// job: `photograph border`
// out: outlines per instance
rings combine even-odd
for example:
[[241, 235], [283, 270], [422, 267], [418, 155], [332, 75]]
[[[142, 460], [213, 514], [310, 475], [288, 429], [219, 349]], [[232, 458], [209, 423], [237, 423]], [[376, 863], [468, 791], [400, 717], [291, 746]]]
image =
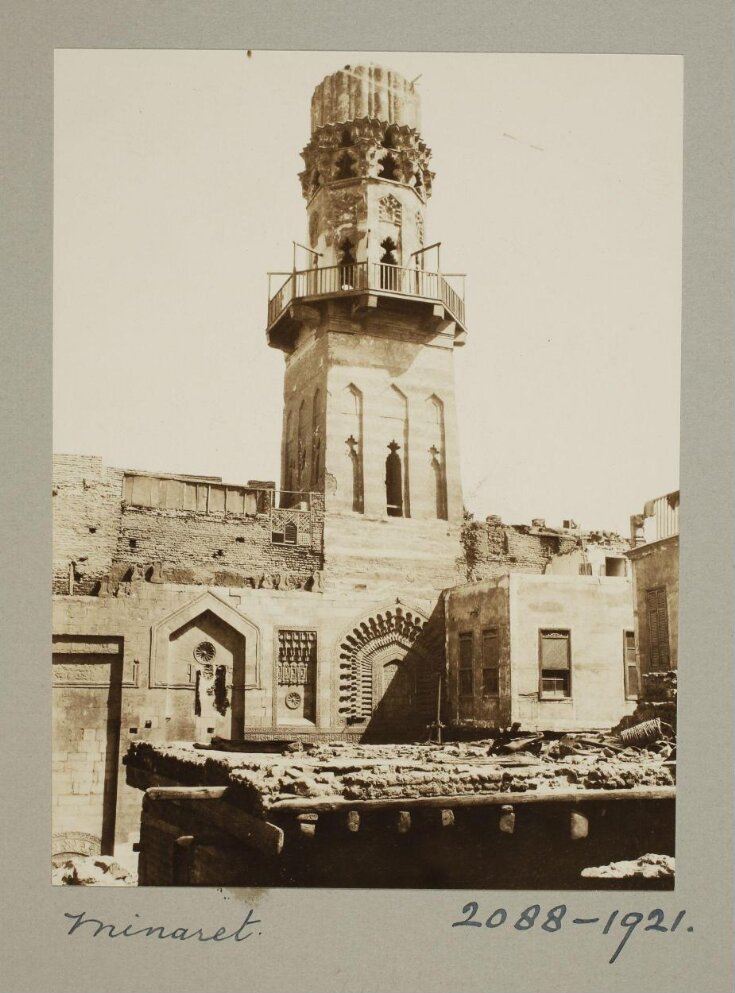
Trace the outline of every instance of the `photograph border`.
[[[3, 621], [6, 676], [3, 698], [6, 876], [3, 910], [3, 985], [16, 993], [64, 988], [81, 991], [364, 990], [551, 990], [723, 991], [732, 989], [733, 682], [732, 667], [733, 436], [732, 351], [732, 5], [714, 0], [694, 4], [624, 0], [469, 2], [459, 6], [429, 2], [404, 8], [377, 0], [362, 6], [336, 2], [297, 3], [88, 2], [15, 3], [7, 6], [3, 89], [10, 171], [6, 185], [9, 265], [4, 270], [3, 514], [0, 524], [5, 562]], [[52, 188], [53, 49], [58, 48], [318, 49], [322, 50], [682, 54], [685, 116], [681, 488], [684, 498], [681, 568], [679, 735], [676, 890], [663, 894], [300, 890], [128, 890], [51, 888], [48, 857], [50, 830], [50, 629]], [[581, 917], [662, 907], [667, 916], [685, 908], [694, 931], [634, 937], [635, 951], [608, 965], [612, 943], [599, 933], [566, 931], [555, 935], [450, 928], [466, 902], [476, 897], [488, 913], [501, 904], [518, 913], [531, 903], [568, 903]], [[69, 931], [64, 914], [86, 914], [122, 926], [137, 919], [151, 924], [236, 929], [250, 907], [262, 923], [250, 942], [215, 946], [139, 940], [132, 944]]]

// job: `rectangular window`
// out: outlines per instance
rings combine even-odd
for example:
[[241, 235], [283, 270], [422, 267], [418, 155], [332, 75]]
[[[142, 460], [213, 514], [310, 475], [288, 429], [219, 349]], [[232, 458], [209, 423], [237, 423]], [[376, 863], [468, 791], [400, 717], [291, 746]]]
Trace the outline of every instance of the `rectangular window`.
[[570, 634], [569, 630], [541, 630], [539, 641], [539, 656], [541, 679], [541, 697], [546, 698], [569, 698], [571, 694], [571, 677]]
[[624, 665], [625, 697], [629, 700], [638, 700], [640, 689], [640, 683], [638, 662], [635, 638], [635, 633], [631, 630], [624, 631]]
[[499, 693], [499, 672], [500, 650], [499, 632], [497, 628], [483, 630], [482, 637], [482, 696], [498, 697]]
[[626, 559], [622, 557], [617, 557], [607, 556], [605, 560], [605, 576], [610, 577], [626, 577]]
[[461, 633], [459, 637], [459, 692], [460, 696], [471, 696], [473, 693], [473, 637], [472, 633]]
[[649, 635], [649, 669], [653, 671], [670, 669], [668, 618], [666, 587], [661, 587], [646, 591], [646, 599]]

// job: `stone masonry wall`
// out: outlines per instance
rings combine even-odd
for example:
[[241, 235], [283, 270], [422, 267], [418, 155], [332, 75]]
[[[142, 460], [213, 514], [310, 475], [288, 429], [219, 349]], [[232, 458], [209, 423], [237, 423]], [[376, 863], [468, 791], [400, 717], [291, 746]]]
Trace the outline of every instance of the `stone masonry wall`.
[[267, 513], [254, 517], [237, 517], [205, 515], [192, 512], [126, 506], [122, 512], [121, 526], [115, 554], [115, 574], [122, 579], [121, 571], [134, 565], [144, 571], [153, 569], [154, 564], [161, 563], [153, 578], [164, 582], [233, 586], [259, 586], [264, 577], [277, 588], [293, 588], [307, 581], [322, 565], [321, 545], [323, 524], [321, 519], [309, 546], [273, 544], [271, 538], [271, 522]]
[[55, 593], [90, 592], [95, 583], [110, 569], [118, 542], [122, 516], [121, 500], [123, 472], [103, 465], [100, 458], [91, 456], [59, 455], [53, 458], [53, 589]]
[[300, 517], [308, 522], [308, 531], [295, 544], [275, 543], [272, 538], [276, 520], [289, 513], [278, 509], [250, 515], [132, 505], [123, 499], [125, 471], [108, 467], [97, 457], [60, 455], [54, 458], [54, 524], [53, 591], [58, 594], [115, 594], [120, 582], [142, 577], [153, 582], [169, 582], [201, 585], [279, 588], [303, 588], [315, 582], [315, 574], [321, 569], [324, 521], [323, 500], [318, 493], [311, 497], [311, 511]]
[[610, 555], [623, 555], [629, 548], [628, 541], [612, 533], [571, 531], [549, 528], [544, 525], [506, 525], [497, 517], [490, 516], [484, 522], [466, 518], [462, 527], [461, 538], [464, 555], [465, 580], [471, 582], [498, 578], [507, 573], [543, 574], [554, 571], [554, 563], [574, 553], [584, 561], [584, 548], [606, 549]]

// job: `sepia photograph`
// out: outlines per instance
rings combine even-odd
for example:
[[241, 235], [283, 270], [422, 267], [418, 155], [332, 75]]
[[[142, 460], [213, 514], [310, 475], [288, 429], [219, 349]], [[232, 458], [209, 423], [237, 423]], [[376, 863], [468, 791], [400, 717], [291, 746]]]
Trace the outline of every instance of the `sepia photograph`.
[[53, 562], [52, 883], [81, 886], [555, 890], [674, 890], [677, 730], [683, 61], [679, 56], [77, 48], [54, 52]]

